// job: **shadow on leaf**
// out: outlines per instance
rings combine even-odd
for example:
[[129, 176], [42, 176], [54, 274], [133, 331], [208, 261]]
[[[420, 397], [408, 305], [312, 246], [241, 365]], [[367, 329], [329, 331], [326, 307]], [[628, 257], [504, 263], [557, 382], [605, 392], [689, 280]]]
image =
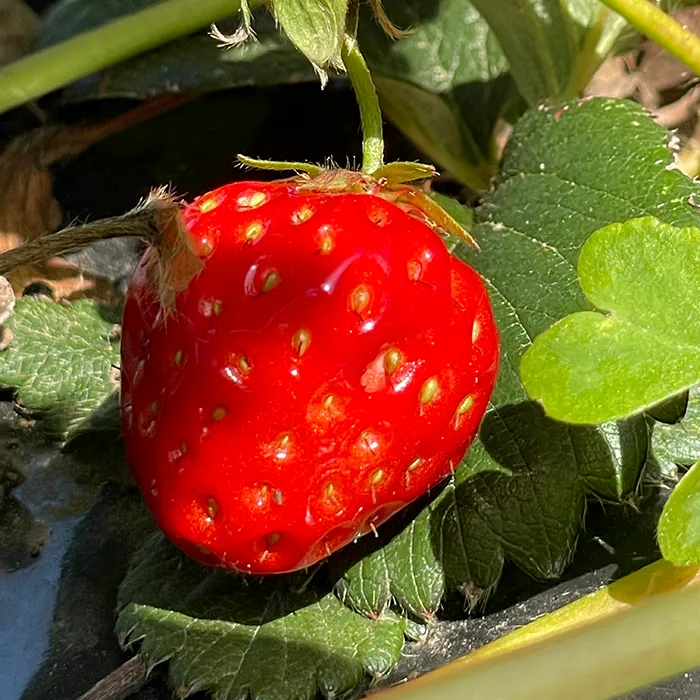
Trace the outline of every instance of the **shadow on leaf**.
[[431, 517], [433, 549], [443, 563], [447, 588], [461, 590], [473, 605], [497, 583], [506, 557], [537, 580], [558, 578], [572, 557], [586, 508], [586, 493], [593, 492], [603, 498], [618, 501], [634, 491], [646, 456], [643, 419], [600, 427], [572, 427], [547, 418], [539, 406], [531, 402], [506, 405], [491, 411], [484, 418], [478, 440], [472, 447]]
[[158, 533], [145, 542], [120, 589], [117, 631], [122, 643], [141, 642], [141, 652], [151, 666], [168, 659], [170, 679], [176, 688], [191, 691], [208, 689], [221, 698], [274, 695], [281, 698], [314, 698], [319, 691], [328, 698], [361, 686], [370, 677], [384, 676], [398, 661], [403, 643], [403, 623], [391, 613], [375, 622], [353, 612], [329, 592], [321, 594], [304, 585], [301, 575], [268, 577], [261, 580], [201, 566], [180, 553]]

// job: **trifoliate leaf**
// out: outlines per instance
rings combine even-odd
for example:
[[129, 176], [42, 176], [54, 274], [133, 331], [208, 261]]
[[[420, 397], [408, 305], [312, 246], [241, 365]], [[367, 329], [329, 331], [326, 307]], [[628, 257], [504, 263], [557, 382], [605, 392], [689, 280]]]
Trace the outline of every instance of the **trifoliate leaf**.
[[522, 360], [521, 373], [528, 393], [543, 404], [548, 415], [572, 423], [595, 423], [622, 418], [642, 411], [700, 382], [700, 227], [677, 228], [648, 217], [606, 226], [592, 235], [583, 247], [578, 264], [580, 282], [588, 298], [602, 312], [584, 311], [566, 317], [537, 338]]
[[686, 566], [700, 564], [700, 463], [696, 463], [683, 477], [670, 495], [665, 505], [659, 520], [658, 531], [658, 541], [663, 557], [668, 561], [677, 566]]
[[296, 593], [290, 586], [290, 577], [270, 577], [261, 581], [202, 566], [189, 559], [158, 534], [150, 537], [137, 555], [119, 593], [118, 635], [123, 644], [141, 642], [141, 654], [151, 666], [167, 660], [170, 680], [181, 696], [207, 689], [216, 700], [243, 700], [248, 697], [297, 700], [314, 699], [319, 693], [327, 698], [342, 696], [368, 681], [383, 676], [398, 662], [403, 644], [403, 622], [392, 613], [372, 621], [351, 611], [332, 594], [320, 595], [309, 589]]
[[99, 305], [90, 301], [78, 301], [69, 306], [64, 306], [42, 298], [24, 298], [17, 301], [14, 314], [6, 323], [14, 337], [8, 348], [0, 353], [0, 384], [17, 389], [18, 399], [30, 413], [43, 416], [46, 427], [57, 436], [69, 436], [83, 420], [115, 391], [118, 383], [117, 367], [119, 362], [118, 336], [113, 323], [102, 314]]

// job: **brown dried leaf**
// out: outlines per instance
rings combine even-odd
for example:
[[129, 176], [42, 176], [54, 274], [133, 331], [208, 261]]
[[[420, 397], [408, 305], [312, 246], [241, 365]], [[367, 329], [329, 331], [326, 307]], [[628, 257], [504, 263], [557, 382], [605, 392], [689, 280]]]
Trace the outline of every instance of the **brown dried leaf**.
[[52, 128], [38, 130], [13, 140], [0, 155], [0, 233], [3, 237], [0, 243], [0, 250], [7, 250], [15, 247], [22, 242], [54, 230], [61, 224], [61, 212], [58, 203], [53, 196], [53, 180], [44, 158], [47, 147], [51, 142], [59, 137], [60, 130]]
[[[104, 122], [88, 125], [43, 127], [22, 135], [10, 143], [0, 155], [0, 253], [13, 249], [44, 234], [56, 231], [62, 220], [61, 208], [53, 195], [53, 178], [48, 166], [63, 158], [76, 156], [95, 142], [195, 98], [195, 94], [180, 95], [163, 95], [143, 103], [134, 109]], [[59, 258], [52, 258], [44, 262], [26, 266], [6, 275], [19, 295], [29, 283], [39, 280], [44, 281], [52, 290], [56, 299], [66, 298], [73, 299], [86, 296], [112, 301], [115, 293], [110, 284], [96, 276], [84, 273], [78, 265]]]

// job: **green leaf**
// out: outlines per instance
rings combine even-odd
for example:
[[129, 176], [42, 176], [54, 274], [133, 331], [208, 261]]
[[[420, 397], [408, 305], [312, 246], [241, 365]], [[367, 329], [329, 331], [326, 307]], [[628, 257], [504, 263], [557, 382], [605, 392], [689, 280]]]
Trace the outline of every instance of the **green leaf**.
[[606, 425], [605, 429], [569, 427], [546, 418], [536, 406], [527, 402], [488, 412], [477, 440], [445, 490], [390, 542], [349, 568], [337, 587], [341, 599], [366, 615], [377, 615], [393, 600], [417, 620], [433, 619], [446, 592], [459, 591], [471, 606], [479, 604], [498, 582], [506, 557], [538, 579], [557, 578], [571, 559], [584, 514], [586, 492], [613, 502], [629, 498], [635, 490], [647, 451], [646, 428], [643, 418], [630, 423]]
[[531, 106], [548, 98], [553, 99], [575, 96], [583, 90], [597, 68], [611, 50], [617, 38], [626, 26], [624, 21], [594, 0], [471, 0], [498, 39], [509, 62], [513, 76], [521, 93]]
[[119, 391], [115, 390], [81, 422], [70, 432], [70, 439], [74, 440], [84, 435], [97, 436], [101, 439], [112, 440], [121, 438], [120, 396]]
[[398, 662], [403, 644], [403, 623], [392, 614], [371, 621], [352, 612], [331, 594], [321, 596], [310, 590], [299, 592], [290, 591], [290, 577], [269, 577], [259, 581], [197, 564], [170, 545], [159, 533], [145, 542], [120, 589], [117, 631], [123, 645], [141, 641], [141, 653], [150, 666], [168, 660], [169, 680], [182, 696], [207, 689], [217, 700], [242, 699], [247, 697], [298, 700], [314, 698], [320, 692], [325, 698], [341, 697], [362, 684], [368, 676], [374, 680], [386, 674]]
[[680, 422], [685, 415], [688, 406], [689, 392], [685, 391], [674, 396], [647, 409], [646, 414], [656, 421], [669, 424], [674, 424]]
[[329, 66], [339, 66], [343, 63], [340, 55], [345, 29], [345, 19], [347, 11], [348, 0], [273, 0], [273, 8], [282, 28], [291, 41], [317, 68], [324, 69]]
[[392, 0], [384, 3], [389, 18], [400, 27], [413, 29], [409, 35], [393, 42], [367, 13], [360, 27], [360, 43], [374, 76], [385, 114], [433, 160], [472, 187], [486, 189], [493, 170], [492, 134], [495, 123], [515, 96], [514, 85], [508, 73], [508, 66], [500, 46], [484, 21], [467, 0]]
[[688, 467], [700, 460], [700, 387], [694, 387], [690, 391], [686, 410], [682, 420], [676, 424], [668, 425], [657, 423], [653, 426], [652, 441], [652, 453], [659, 463], [672, 467], [676, 465]]
[[[258, 40], [232, 49], [223, 49], [209, 36], [201, 34], [175, 41], [157, 49], [111, 67], [96, 76], [79, 81], [63, 93], [67, 100], [123, 97], [143, 99], [166, 92], [211, 91], [255, 85], [263, 86], [312, 81], [317, 79], [310, 64], [279, 31], [268, 13], [257, 13], [254, 26]], [[61, 41], [111, 20], [153, 4], [159, 0], [107, 0], [97, 3], [92, 0], [60, 0], [49, 11], [41, 25], [39, 35], [39, 48]], [[235, 31], [236, 20], [231, 23], [222, 22], [220, 27], [223, 32]]]
[[590, 234], [608, 224], [651, 213], [670, 224], [691, 225], [698, 220], [687, 200], [694, 191], [693, 182], [669, 168], [668, 133], [629, 101], [593, 100], [531, 110], [515, 125], [494, 190], [477, 212], [470, 230], [482, 248], [478, 253], [452, 241], [454, 252], [474, 266], [486, 279], [501, 337], [502, 359], [498, 383], [477, 439], [446, 489], [412, 523], [372, 556], [372, 567], [359, 563], [350, 568], [338, 587], [349, 603], [367, 615], [382, 609], [393, 597], [411, 614], [424, 619], [434, 615], [445, 592], [460, 591], [472, 605], [478, 603], [498, 581], [506, 557], [537, 578], [558, 577], [573, 553], [584, 515], [587, 492], [611, 502], [632, 500], [649, 447], [645, 417], [599, 426], [569, 426], [546, 417], [540, 407], [529, 400], [519, 377], [520, 359], [536, 335], [567, 314], [587, 308], [587, 301], [578, 283], [576, 265], [581, 248]]
[[583, 247], [578, 265], [581, 285], [591, 302], [606, 313], [583, 311], [567, 317], [539, 336], [523, 358], [521, 372], [528, 393], [543, 404], [548, 414], [555, 418], [573, 423], [595, 423], [622, 418], [643, 411], [700, 381], [700, 227], [677, 228], [647, 217], [605, 227], [591, 236]]
[[547, 97], [557, 97], [563, 95], [572, 74], [581, 32], [577, 27], [565, 4], [559, 0], [544, 0], [537, 2], [530, 0], [473, 0], [474, 5], [498, 38], [509, 60], [512, 72], [524, 97], [532, 105]]
[[665, 505], [660, 518], [658, 528], [658, 541], [663, 557], [676, 566], [700, 565], [700, 463], [696, 463], [683, 477], [670, 495]]
[[99, 306], [92, 301], [78, 301], [67, 307], [45, 299], [24, 298], [17, 301], [14, 314], [6, 324], [15, 336], [8, 348], [0, 353], [0, 384], [17, 389], [18, 399], [30, 413], [43, 415], [45, 425], [51, 432], [60, 436], [70, 436], [85, 418], [114, 392], [117, 384], [114, 366], [119, 364], [118, 337], [113, 331], [114, 322], [104, 317]]

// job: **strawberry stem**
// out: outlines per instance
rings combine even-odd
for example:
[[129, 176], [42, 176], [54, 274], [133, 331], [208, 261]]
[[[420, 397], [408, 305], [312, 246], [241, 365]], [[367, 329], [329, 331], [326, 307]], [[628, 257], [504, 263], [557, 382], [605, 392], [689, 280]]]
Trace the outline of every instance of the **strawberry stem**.
[[194, 3], [190, 0], [166, 0], [115, 20], [21, 59], [0, 70], [0, 114], [100, 70], [203, 28], [218, 20], [236, 13], [240, 6], [240, 0], [200, 0]]
[[342, 51], [342, 58], [354, 91], [359, 106], [363, 137], [363, 148], [362, 171], [370, 175], [384, 164], [384, 149], [382, 117], [376, 90], [369, 70], [355, 38], [346, 35]]

